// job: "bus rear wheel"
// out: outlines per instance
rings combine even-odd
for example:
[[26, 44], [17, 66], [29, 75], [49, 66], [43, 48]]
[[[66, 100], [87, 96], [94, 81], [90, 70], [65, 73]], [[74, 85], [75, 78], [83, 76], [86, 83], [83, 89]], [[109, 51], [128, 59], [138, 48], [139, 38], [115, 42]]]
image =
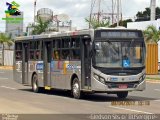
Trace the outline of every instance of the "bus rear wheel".
[[41, 89], [38, 85], [38, 78], [37, 74], [34, 74], [32, 78], [32, 91], [36, 93], [42, 92], [41, 91]]
[[78, 78], [74, 78], [72, 84], [72, 94], [75, 99], [80, 99], [82, 95], [81, 96], [81, 92]]
[[128, 92], [124, 91], [126, 92], [118, 92], [117, 94], [118, 98], [123, 99], [127, 97], [128, 96]]

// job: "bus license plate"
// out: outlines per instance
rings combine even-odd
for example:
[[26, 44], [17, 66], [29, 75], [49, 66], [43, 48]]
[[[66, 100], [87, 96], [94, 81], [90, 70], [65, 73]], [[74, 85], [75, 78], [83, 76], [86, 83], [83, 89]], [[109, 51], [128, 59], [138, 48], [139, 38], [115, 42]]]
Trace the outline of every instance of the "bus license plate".
[[127, 84], [121, 84], [117, 87], [119, 87], [119, 89], [124, 89], [128, 88]]

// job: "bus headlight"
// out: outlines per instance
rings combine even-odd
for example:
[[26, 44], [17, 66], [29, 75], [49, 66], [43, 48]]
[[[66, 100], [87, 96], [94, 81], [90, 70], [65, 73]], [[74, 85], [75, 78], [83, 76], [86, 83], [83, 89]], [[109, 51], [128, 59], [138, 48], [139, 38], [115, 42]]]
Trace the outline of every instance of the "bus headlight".
[[143, 79], [143, 76], [142, 75], [139, 79], [140, 83]]
[[143, 77], [144, 80], [146, 78], [146, 74], [144, 74]]
[[97, 80], [99, 80], [99, 76], [96, 74], [94, 74], [94, 78]]
[[104, 84], [105, 84], [105, 79], [101, 77], [100, 78], [100, 82]]
[[141, 83], [145, 78], [145, 74], [143, 74], [139, 79], [139, 83]]
[[94, 73], [94, 78], [100, 82], [104, 84], [105, 84], [105, 79], [102, 77]]

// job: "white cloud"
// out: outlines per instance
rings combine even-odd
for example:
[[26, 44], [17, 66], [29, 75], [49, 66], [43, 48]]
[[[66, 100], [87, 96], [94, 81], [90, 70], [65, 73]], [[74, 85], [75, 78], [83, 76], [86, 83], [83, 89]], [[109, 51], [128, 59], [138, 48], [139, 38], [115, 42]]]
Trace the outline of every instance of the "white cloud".
[[[79, 28], [86, 28], [87, 26], [87, 25], [84, 20], [85, 17], [89, 16], [90, 8], [90, 1], [92, 0], [37, 0], [37, 10], [41, 8], [49, 8], [53, 10], [54, 14], [57, 14], [64, 13], [69, 15], [73, 22], [73, 25], [78, 27]], [[134, 17], [138, 11], [143, 11], [145, 8], [150, 6], [150, 0], [122, 0], [122, 8], [123, 16]], [[24, 13], [24, 24], [27, 25], [28, 23], [33, 21], [33, 17], [34, 13], [33, 14], [34, 8], [34, 0], [14, 0], [21, 5], [20, 8]], [[8, 2], [12, 2], [13, 0], [5, 0], [1, 0], [0, 5], [0, 31], [4, 31], [5, 25], [4, 21], [1, 20], [2, 17], [5, 17], [5, 13], [4, 12], [7, 8], [7, 6], [5, 4], [6, 1]], [[102, 3], [103, 11], [106, 12], [111, 12], [111, 3], [110, 5], [111, 0], [103, 0]], [[160, 5], [160, 0], [158, 0], [157, 5]], [[97, 8], [96, 9], [97, 11]]]

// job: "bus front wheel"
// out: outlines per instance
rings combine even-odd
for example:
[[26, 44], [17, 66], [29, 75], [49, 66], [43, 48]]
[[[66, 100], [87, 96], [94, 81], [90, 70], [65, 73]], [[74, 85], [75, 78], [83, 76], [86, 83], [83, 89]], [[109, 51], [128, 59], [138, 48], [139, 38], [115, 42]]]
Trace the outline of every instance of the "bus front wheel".
[[40, 92], [40, 87], [38, 85], [38, 78], [37, 74], [34, 74], [32, 78], [32, 90], [33, 92], [38, 93]]
[[75, 99], [80, 99], [81, 98], [81, 94], [79, 82], [78, 78], [74, 78], [72, 84], [72, 94]]
[[124, 99], [125, 98], [128, 96], [128, 92], [118, 92], [117, 94], [118, 98]]

